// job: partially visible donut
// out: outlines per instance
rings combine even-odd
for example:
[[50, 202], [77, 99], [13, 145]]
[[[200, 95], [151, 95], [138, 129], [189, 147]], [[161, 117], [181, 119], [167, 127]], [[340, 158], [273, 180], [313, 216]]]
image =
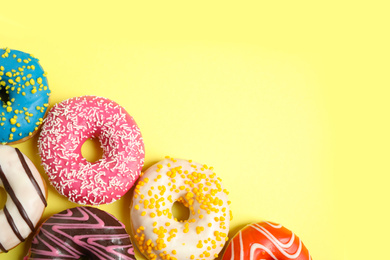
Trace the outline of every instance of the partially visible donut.
[[54, 215], [46, 220], [39, 228], [33, 239], [28, 255], [23, 259], [84, 259], [83, 256], [89, 259], [112, 260], [135, 260], [134, 251], [128, 234], [125, 229], [124, 225], [112, 215], [99, 209], [91, 207], [75, 207], [77, 208], [68, 209]]
[[[132, 232], [135, 242], [143, 255], [151, 260], [162, 259], [176, 260], [193, 259], [204, 259], [208, 260], [215, 259], [221, 251], [228, 238], [229, 225], [231, 217], [227, 191], [223, 186], [220, 178], [216, 175], [211, 167], [187, 160], [166, 158], [147, 169], [138, 182], [134, 190], [134, 194], [130, 211], [131, 216]], [[176, 219], [172, 208], [175, 202], [181, 203], [188, 208], [189, 214], [188, 219]]]
[[0, 187], [4, 188], [7, 194], [7, 199], [3, 209], [0, 210], [0, 253], [8, 251], [22, 242], [34, 231], [36, 226], [42, 215], [47, 204], [46, 200], [47, 196], [47, 191], [45, 183], [38, 171], [30, 160], [16, 148], [4, 145], [0, 145]]
[[14, 144], [22, 142], [32, 137], [37, 131], [42, 123], [48, 107], [50, 91], [47, 80], [46, 74], [37, 59], [30, 54], [15, 50], [11, 50], [8, 48], [0, 49], [0, 143], [5, 144]]
[[[94, 96], [83, 96], [69, 99], [56, 104], [49, 112], [43, 126], [38, 141], [39, 151], [42, 163], [51, 183], [59, 193], [67, 197], [70, 201], [81, 204], [96, 205], [112, 203], [122, 197], [132, 186], [139, 176], [144, 162], [144, 145], [140, 130], [132, 117], [119, 105], [113, 101], [106, 98]], [[81, 155], [81, 148], [85, 141], [96, 137], [99, 141], [103, 150], [103, 155], [101, 159], [95, 162], [89, 162]]]
[[230, 242], [223, 256], [222, 260], [290, 260], [310, 260], [312, 259], [307, 249], [299, 238], [291, 231], [281, 225], [270, 222], [263, 221], [255, 224], [251, 224], [240, 230], [233, 238]]

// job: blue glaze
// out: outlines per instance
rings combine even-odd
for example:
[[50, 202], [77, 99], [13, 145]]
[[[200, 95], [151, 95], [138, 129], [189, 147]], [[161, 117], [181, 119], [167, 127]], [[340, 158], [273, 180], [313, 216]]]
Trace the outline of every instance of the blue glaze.
[[41, 125], [48, 106], [50, 91], [45, 73], [38, 60], [29, 54], [19, 51], [6, 48], [0, 50], [0, 96], [3, 100], [0, 100], [0, 142], [2, 144], [15, 142], [32, 134]]

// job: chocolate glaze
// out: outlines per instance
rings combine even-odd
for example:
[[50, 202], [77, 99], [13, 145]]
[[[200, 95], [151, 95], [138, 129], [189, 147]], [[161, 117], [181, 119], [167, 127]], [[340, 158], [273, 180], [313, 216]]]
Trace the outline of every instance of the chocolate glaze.
[[120, 259], [135, 260], [134, 251], [129, 236], [126, 231], [124, 225], [111, 215], [101, 210], [91, 207], [78, 207], [66, 210], [54, 215], [44, 222], [34, 237], [29, 254], [25, 259], [79, 259], [82, 257], [89, 259], [97, 259], [106, 260], [111, 259], [116, 260]]
[[3, 252], [7, 253], [8, 252], [0, 242], [0, 250]]

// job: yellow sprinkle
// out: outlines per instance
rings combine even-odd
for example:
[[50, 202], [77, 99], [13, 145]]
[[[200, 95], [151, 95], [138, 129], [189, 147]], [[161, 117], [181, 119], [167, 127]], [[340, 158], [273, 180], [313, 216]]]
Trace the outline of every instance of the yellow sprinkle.
[[6, 110], [7, 112], [11, 112], [12, 111], [12, 107], [8, 106]]
[[16, 119], [15, 118], [11, 118], [10, 121], [10, 122], [12, 125], [16, 124]]

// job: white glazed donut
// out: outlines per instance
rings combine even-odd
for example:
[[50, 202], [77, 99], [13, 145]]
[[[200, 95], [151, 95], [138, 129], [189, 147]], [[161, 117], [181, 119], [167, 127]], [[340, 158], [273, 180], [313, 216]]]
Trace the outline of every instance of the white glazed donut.
[[0, 252], [6, 252], [25, 240], [31, 233], [35, 231], [35, 227], [42, 216], [44, 210], [47, 205], [46, 199], [47, 195], [47, 191], [46, 186], [40, 174], [32, 162], [16, 148], [4, 145], [0, 145], [0, 187], [4, 188], [7, 194], [6, 204], [0, 212]]
[[[181, 259], [213, 259], [218, 256], [228, 238], [229, 225], [231, 217], [231, 213], [229, 208], [228, 193], [222, 186], [221, 179], [216, 176], [211, 167], [190, 161], [168, 158], [148, 168], [140, 179], [135, 188], [131, 208], [131, 217], [133, 237], [140, 251], [149, 259]], [[177, 200], [189, 209], [189, 216], [187, 220], [177, 221], [172, 212], [172, 206]]]

